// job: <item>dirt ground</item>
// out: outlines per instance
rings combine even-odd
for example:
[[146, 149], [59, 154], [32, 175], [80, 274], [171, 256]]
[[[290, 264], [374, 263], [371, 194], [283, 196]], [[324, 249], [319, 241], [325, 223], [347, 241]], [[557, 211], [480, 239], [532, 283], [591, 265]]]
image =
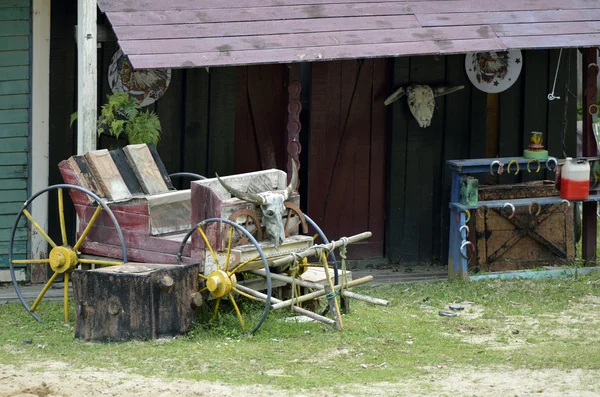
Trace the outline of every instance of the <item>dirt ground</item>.
[[20, 369], [9, 365], [0, 366], [0, 396], [4, 397], [101, 396], [147, 396], [160, 397], [175, 396], [179, 397], [204, 396], [218, 397], [283, 396], [469, 396], [600, 396], [600, 371], [516, 370], [505, 368], [498, 368], [494, 371], [477, 368], [462, 368], [458, 371], [448, 367], [424, 368], [424, 376], [412, 379], [396, 379], [385, 384], [363, 385], [349, 385], [341, 389], [293, 391], [279, 390], [263, 386], [253, 385], [238, 387], [206, 382], [181, 380], [168, 381], [124, 373], [94, 370], [75, 370], [62, 363], [49, 362], [44, 364], [29, 365]]

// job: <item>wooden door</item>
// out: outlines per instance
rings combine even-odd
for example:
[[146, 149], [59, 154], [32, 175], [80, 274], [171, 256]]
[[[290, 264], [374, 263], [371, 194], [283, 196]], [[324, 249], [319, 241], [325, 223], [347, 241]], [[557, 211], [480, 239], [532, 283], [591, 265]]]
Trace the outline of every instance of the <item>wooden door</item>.
[[308, 198], [307, 213], [324, 231], [330, 240], [370, 230], [374, 234], [370, 239], [352, 246], [348, 254], [354, 259], [384, 257], [384, 244], [386, 129], [387, 110], [383, 103], [389, 88], [387, 80], [388, 72], [387, 59], [313, 63], [312, 70], [308, 178]]

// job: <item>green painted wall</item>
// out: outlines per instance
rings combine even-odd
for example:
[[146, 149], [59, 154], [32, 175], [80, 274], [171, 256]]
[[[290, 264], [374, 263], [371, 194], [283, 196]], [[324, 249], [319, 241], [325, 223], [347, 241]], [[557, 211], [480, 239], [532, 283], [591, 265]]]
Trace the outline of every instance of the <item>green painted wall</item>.
[[[22, 204], [28, 196], [28, 185], [30, 113], [31, 17], [31, 0], [0, 0], [0, 268], [8, 266], [8, 243], [14, 219]], [[22, 221], [22, 227], [17, 231], [14, 251], [24, 258], [27, 248], [27, 231]]]

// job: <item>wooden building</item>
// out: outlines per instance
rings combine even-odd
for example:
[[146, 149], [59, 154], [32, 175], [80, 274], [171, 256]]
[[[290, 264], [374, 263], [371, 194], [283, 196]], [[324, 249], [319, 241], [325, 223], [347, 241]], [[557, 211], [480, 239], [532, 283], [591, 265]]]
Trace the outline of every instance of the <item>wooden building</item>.
[[[576, 155], [577, 49], [600, 45], [600, 5], [597, 0], [548, 0], [543, 2], [458, 0], [403, 1], [361, 0], [236, 0], [204, 1], [200, 10], [197, 1], [98, 0], [98, 105], [110, 94], [106, 73], [112, 56], [120, 46], [135, 68], [172, 68], [171, 83], [165, 95], [150, 107], [158, 113], [164, 130], [158, 149], [169, 172], [186, 171], [207, 175], [240, 173], [273, 167], [287, 169], [289, 156], [300, 159], [302, 208], [333, 238], [367, 230], [374, 232], [371, 240], [352, 249], [353, 258], [387, 258], [395, 263], [445, 262], [448, 250], [448, 207], [450, 180], [445, 161], [449, 159], [521, 155], [530, 130], [544, 131], [547, 148], [552, 156]], [[77, 131], [69, 126], [69, 116], [77, 107], [77, 46], [75, 41], [76, 1], [52, 2], [51, 19], [49, 184], [62, 182], [56, 164], [76, 152]], [[465, 52], [498, 51], [520, 48], [523, 52], [523, 69], [517, 82], [501, 94], [486, 94], [471, 85], [465, 72]], [[437, 86], [465, 85], [465, 89], [437, 100], [432, 125], [420, 128], [408, 109], [406, 99], [387, 107], [382, 103], [396, 88], [413, 84]], [[299, 139], [290, 141], [288, 104], [296, 98], [301, 104]], [[550, 101], [546, 98], [555, 85], [558, 99]], [[503, 176], [501, 182], [522, 180]]]

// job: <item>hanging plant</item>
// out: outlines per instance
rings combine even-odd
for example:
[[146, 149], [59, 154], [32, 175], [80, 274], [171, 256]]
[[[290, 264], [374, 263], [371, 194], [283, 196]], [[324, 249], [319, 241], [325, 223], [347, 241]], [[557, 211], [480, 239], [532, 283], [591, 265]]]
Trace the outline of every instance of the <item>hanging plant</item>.
[[[152, 144], [156, 145], [160, 139], [162, 131], [160, 121], [157, 114], [148, 110], [142, 111], [136, 99], [127, 93], [123, 92], [118, 92], [107, 96], [107, 102], [101, 108], [101, 113], [97, 123], [97, 129], [98, 135], [105, 134], [118, 138], [124, 133], [130, 144]], [[71, 126], [77, 118], [77, 111], [71, 115]]]

